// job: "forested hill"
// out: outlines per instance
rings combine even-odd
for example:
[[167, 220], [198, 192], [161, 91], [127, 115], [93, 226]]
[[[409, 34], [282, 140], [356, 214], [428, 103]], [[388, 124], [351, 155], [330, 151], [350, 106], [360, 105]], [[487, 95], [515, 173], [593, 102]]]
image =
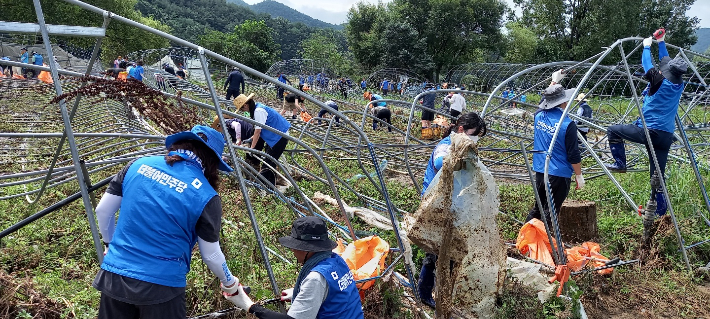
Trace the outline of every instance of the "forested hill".
[[246, 4], [243, 0], [227, 0], [228, 3], [233, 3], [242, 6], [247, 6], [257, 13], [262, 13], [269, 14], [274, 18], [281, 17], [293, 22], [301, 22], [310, 27], [319, 28], [330, 28], [338, 30], [342, 30], [344, 26], [331, 24], [311, 17], [281, 3], [273, 0], [267, 0], [251, 5]]
[[691, 47], [691, 50], [701, 53], [703, 53], [710, 48], [710, 28], [701, 28], [696, 31], [697, 40], [696, 44]]
[[195, 43], [199, 43], [202, 36], [213, 30], [225, 33], [232, 32], [235, 26], [247, 20], [264, 20], [267, 26], [273, 29], [274, 40], [279, 46], [281, 52], [279, 56], [282, 59], [290, 59], [299, 57], [300, 42], [307, 38], [318, 29], [299, 22], [294, 22], [281, 18], [270, 18], [268, 14], [255, 12], [247, 7], [231, 3], [227, 3], [223, 0], [139, 0], [135, 8], [145, 16], [150, 16], [172, 28], [172, 34]]

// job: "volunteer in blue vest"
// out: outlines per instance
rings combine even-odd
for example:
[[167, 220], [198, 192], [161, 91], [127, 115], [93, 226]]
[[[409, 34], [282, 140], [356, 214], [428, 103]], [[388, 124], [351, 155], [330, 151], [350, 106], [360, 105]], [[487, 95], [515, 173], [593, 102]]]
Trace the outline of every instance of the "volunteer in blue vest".
[[[660, 166], [660, 176], [664, 176], [669, 149], [674, 141], [675, 119], [681, 97], [684, 90], [683, 74], [687, 73], [688, 67], [686, 61], [680, 56], [673, 59], [669, 57], [664, 40], [665, 30], [660, 29], [653, 34], [657, 35], [660, 69], [654, 67], [651, 54], [652, 36], [643, 40], [642, 62], [645, 73], [644, 78], [649, 81], [650, 87], [644, 101], [642, 110], [657, 160]], [[615, 161], [612, 165], [607, 166], [610, 170], [622, 173], [627, 172], [624, 139], [647, 146], [647, 153], [651, 154], [642, 123], [639, 118], [634, 124], [608, 126], [607, 132], [610, 150]], [[649, 154], [651, 184], [651, 195], [647, 208], [655, 206], [655, 213], [660, 216], [665, 214], [667, 206], [660, 183], [660, 179], [654, 161]]]
[[[421, 123], [421, 128], [422, 130], [421, 135], [423, 139], [435, 139], [434, 134], [432, 129], [430, 126], [435, 117], [433, 110], [435, 109], [436, 94], [432, 93], [425, 94], [421, 98], [420, 103], [422, 104]], [[430, 83], [425, 86], [424, 91], [429, 91], [434, 89], [434, 85]]]
[[383, 96], [387, 96], [388, 92], [390, 88], [390, 82], [386, 79], [384, 79], [380, 86], [381, 91]]
[[[197, 125], [192, 130], [171, 135], [166, 138], [165, 144], [168, 151], [167, 155], [142, 157], [128, 164], [114, 177], [96, 209], [100, 232], [106, 247], [105, 256], [93, 285], [101, 294], [98, 318], [186, 318], [186, 276], [190, 269], [192, 250], [197, 242], [203, 261], [220, 280], [222, 290], [228, 293], [237, 292], [239, 280], [231, 274], [219, 244], [222, 211], [221, 200], [217, 192], [219, 181], [218, 169], [229, 173], [232, 169], [221, 159], [225, 142], [222, 134], [209, 127]], [[120, 217], [116, 223], [116, 213], [120, 208]]]
[[313, 216], [307, 216], [296, 219], [292, 226], [291, 235], [279, 238], [279, 242], [284, 246], [292, 250], [299, 264], [303, 264], [296, 281], [294, 288], [282, 291], [281, 301], [292, 301], [291, 307], [286, 314], [276, 312], [254, 303], [244, 291], [241, 285], [236, 293], [223, 293], [224, 296], [238, 307], [247, 311], [262, 319], [353, 319], [364, 318], [360, 299], [353, 275], [345, 261], [337, 254], [331, 251], [338, 245], [329, 238], [325, 222], [320, 218]]
[[144, 70], [143, 66], [143, 62], [142, 60], [137, 62], [137, 65], [130, 69], [131, 70], [128, 72], [128, 76], [129, 80], [131, 78], [141, 81], [143, 80]]
[[[577, 112], [577, 116], [584, 118], [586, 120], [591, 120], [593, 117], [593, 111], [591, 107], [587, 104], [588, 100], [586, 95], [584, 93], [580, 93], [575, 100], [580, 103], [579, 104]], [[589, 131], [589, 127], [585, 124], [580, 121], [577, 121], [578, 129], [584, 140], [587, 140], [587, 135]], [[580, 146], [583, 146], [582, 142], [580, 140]]]
[[[430, 184], [442, 166], [444, 159], [450, 152], [451, 138], [451, 133], [464, 133], [477, 142], [479, 137], [485, 136], [487, 129], [485, 121], [475, 112], [470, 112], [462, 115], [458, 118], [457, 122], [446, 131], [443, 138], [434, 149], [429, 159], [425, 173], [422, 188], [421, 196], [423, 197]], [[418, 291], [420, 299], [423, 303], [433, 308], [435, 307], [435, 302], [432, 296], [432, 292], [435, 285], [435, 268], [438, 255], [427, 253], [423, 262], [418, 283]]]
[[[234, 106], [241, 112], [249, 112], [250, 118], [263, 125], [268, 126], [287, 135], [291, 124], [275, 110], [261, 103], [256, 103], [253, 99], [253, 93], [248, 96], [241, 94], [233, 100]], [[271, 156], [277, 161], [281, 156], [287, 145], [289, 140], [269, 130], [263, 130], [261, 126], [255, 126], [251, 144], [251, 148], [260, 151], [264, 148], [264, 144], [268, 144], [269, 148], [266, 153]], [[275, 183], [275, 172], [267, 167], [261, 170], [260, 174], [273, 184]], [[275, 169], [277, 168], [277, 164], [268, 158], [263, 161]]]
[[[29, 54], [26, 47], [25, 49], [23, 46], [20, 51], [21, 55], [20, 56], [20, 62], [22, 63], [29, 64]], [[21, 71], [22, 75], [26, 77], [27, 75], [28, 69], [26, 68], [21, 68]]]
[[[534, 140], [533, 169], [536, 173], [535, 180], [536, 190], [541, 200], [544, 210], [549, 210], [548, 198], [544, 183], [544, 177], [546, 156], [556, 127], [562, 116], [563, 112], [576, 89], [565, 90], [561, 85], [557, 84], [565, 76], [560, 69], [552, 75], [552, 84], [543, 91], [544, 101], [540, 104], [534, 120]], [[581, 169], [581, 159], [577, 137], [577, 124], [566, 115], [559, 128], [560, 131], [556, 139], [552, 152], [548, 170], [550, 186], [555, 212], [559, 213], [562, 205], [569, 192], [571, 181], [571, 177], [574, 173], [576, 184], [576, 189], [582, 189], [585, 183]], [[534, 218], [542, 220], [538, 205], [534, 204], [526, 219], [526, 222]]]

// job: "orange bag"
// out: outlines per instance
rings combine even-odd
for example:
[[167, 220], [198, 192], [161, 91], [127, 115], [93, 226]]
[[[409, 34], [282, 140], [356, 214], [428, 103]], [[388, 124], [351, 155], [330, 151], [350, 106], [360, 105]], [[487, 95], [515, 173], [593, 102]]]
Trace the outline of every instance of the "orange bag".
[[[522, 254], [552, 266], [555, 266], [551, 253], [551, 247], [543, 222], [537, 219], [533, 219], [521, 227], [517, 240], [516, 246]], [[603, 266], [610, 259], [600, 254], [600, 248], [599, 244], [592, 242], [585, 242], [580, 246], [576, 246], [565, 250], [567, 257], [567, 265], [571, 271], [578, 271], [584, 268], [587, 263], [591, 261], [594, 268]], [[613, 267], [597, 271], [601, 274], [609, 274], [613, 271]]]
[[[385, 259], [389, 251], [389, 244], [385, 241], [377, 236], [373, 236], [362, 238], [351, 243], [346, 247], [343, 246], [342, 241], [338, 241], [338, 246], [333, 251], [341, 256], [346, 262], [353, 273], [355, 281], [368, 278], [379, 275], [385, 268]], [[359, 289], [364, 290], [370, 288], [374, 283], [374, 281], [368, 281], [357, 285]]]
[[[53, 80], [50, 73], [46, 71], [41, 71], [38, 77], [38, 79], [44, 82], [49, 84], [53, 84]], [[42, 65], [46, 66], [48, 65], [44, 64]]]
[[303, 110], [300, 114], [300, 116], [301, 120], [305, 122], [309, 122], [312, 118], [312, 116], [306, 112], [304, 111]]
[[552, 266], [556, 265], [555, 264], [551, 254], [551, 247], [543, 222], [537, 219], [533, 219], [524, 224], [520, 231], [517, 239], [516, 246], [522, 254]]
[[19, 79], [24, 80], [25, 78], [25, 77], [19, 74], [15, 73], [16, 74], [13, 74], [12, 78], [15, 79]]

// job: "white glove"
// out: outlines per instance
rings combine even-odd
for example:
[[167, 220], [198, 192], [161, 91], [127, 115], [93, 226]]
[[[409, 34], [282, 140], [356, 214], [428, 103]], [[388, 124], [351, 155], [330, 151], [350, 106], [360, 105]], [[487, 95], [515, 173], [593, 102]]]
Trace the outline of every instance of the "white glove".
[[565, 76], [561, 69], [552, 74], [552, 81], [556, 83], [559, 83]]
[[283, 301], [292, 301], [294, 288], [290, 288], [282, 291], [281, 294], [280, 300]]
[[648, 37], [643, 40], [643, 46], [646, 47], [650, 47], [652, 45], [653, 41], [653, 37]]
[[231, 295], [237, 292], [238, 290], [238, 286], [240, 286], [239, 279], [236, 277], [234, 277], [236, 281], [235, 282], [232, 286], [228, 287], [224, 286], [224, 284], [220, 283], [220, 287], [222, 291], [230, 295]]
[[241, 284], [237, 285], [238, 289], [236, 293], [231, 295], [225, 292], [222, 293], [225, 298], [231, 302], [237, 307], [244, 310], [248, 311], [254, 303], [249, 296], [245, 293]]
[[585, 181], [583, 175], [579, 174], [581, 175], [576, 175], [576, 190], [581, 190], [583, 187], [584, 189]]

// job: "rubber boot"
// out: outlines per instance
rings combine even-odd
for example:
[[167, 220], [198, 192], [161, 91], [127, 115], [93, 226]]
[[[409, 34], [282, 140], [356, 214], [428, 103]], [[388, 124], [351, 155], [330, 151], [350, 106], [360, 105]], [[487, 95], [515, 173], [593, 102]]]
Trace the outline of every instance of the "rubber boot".
[[652, 195], [656, 203], [656, 208], [655, 212], [657, 216], [662, 216], [666, 214], [667, 210], [667, 203], [661, 186], [660, 179], [657, 173], [654, 173], [651, 179]]
[[435, 263], [428, 263], [425, 261], [422, 267], [418, 283], [418, 291], [420, 299], [424, 304], [430, 307], [435, 308], [435, 302], [432, 293], [434, 288], [435, 282]]
[[625, 152], [624, 143], [609, 143], [610, 150], [613, 157], [615, 161], [612, 165], [606, 165], [607, 169], [613, 172], [626, 173], [627, 169], [626, 164], [626, 156]]
[[643, 220], [643, 244], [648, 248], [650, 248], [651, 239], [655, 233], [654, 226], [654, 221], [656, 216], [656, 212], [657, 208], [655, 200], [652, 199], [647, 202], [647, 205], [644, 211]]

